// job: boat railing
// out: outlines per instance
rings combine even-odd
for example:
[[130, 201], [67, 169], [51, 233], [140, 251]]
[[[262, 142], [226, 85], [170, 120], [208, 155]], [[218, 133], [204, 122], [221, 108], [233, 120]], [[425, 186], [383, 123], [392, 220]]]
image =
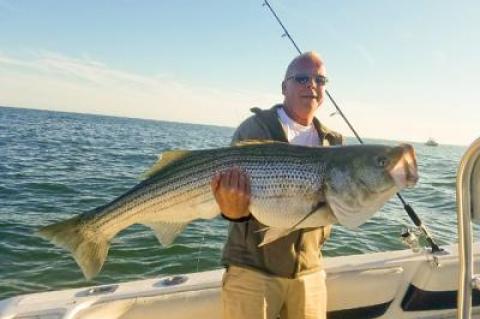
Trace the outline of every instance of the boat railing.
[[473, 275], [473, 251], [472, 222], [480, 224], [480, 188], [480, 138], [472, 143], [462, 158], [458, 167], [456, 192], [457, 200], [458, 236], [458, 254], [460, 259], [458, 279], [457, 314], [457, 319], [470, 319], [472, 308], [472, 289], [480, 289], [480, 275]]

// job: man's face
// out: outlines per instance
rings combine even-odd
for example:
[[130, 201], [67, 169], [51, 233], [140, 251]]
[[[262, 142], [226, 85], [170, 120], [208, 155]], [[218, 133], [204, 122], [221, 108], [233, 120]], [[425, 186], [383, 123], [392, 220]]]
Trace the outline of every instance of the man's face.
[[[296, 63], [293, 69], [288, 73], [286, 78], [282, 83], [282, 94], [285, 96], [284, 103], [289, 115], [293, 116], [293, 119], [304, 125], [309, 124], [315, 112], [323, 101], [325, 93], [325, 86], [321, 83], [316, 83], [315, 77], [319, 75], [326, 76], [326, 71], [324, 65], [319, 60], [312, 58], [304, 58]], [[298, 83], [298, 76], [309, 76], [307, 83]], [[301, 123], [306, 121], [308, 123]]]

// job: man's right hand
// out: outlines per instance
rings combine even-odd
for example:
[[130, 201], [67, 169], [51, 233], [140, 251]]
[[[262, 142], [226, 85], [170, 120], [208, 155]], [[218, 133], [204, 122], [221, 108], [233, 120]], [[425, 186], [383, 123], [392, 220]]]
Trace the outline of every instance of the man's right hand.
[[246, 217], [250, 215], [248, 208], [249, 207], [251, 191], [250, 188], [250, 179], [246, 172], [237, 167], [232, 168], [215, 174], [211, 182], [211, 188], [221, 212], [230, 219], [238, 219]]

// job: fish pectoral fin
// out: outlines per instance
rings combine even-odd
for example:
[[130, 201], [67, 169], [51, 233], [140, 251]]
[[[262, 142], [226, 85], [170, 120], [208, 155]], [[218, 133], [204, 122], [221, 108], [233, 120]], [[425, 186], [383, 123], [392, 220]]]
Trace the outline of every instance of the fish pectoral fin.
[[257, 246], [261, 247], [274, 241], [278, 239], [286, 236], [295, 230], [291, 228], [266, 227], [259, 230], [257, 231], [260, 232], [264, 232], [264, 236], [262, 242]]
[[180, 150], [174, 150], [172, 151], [167, 151], [159, 155], [159, 158], [155, 164], [147, 171], [143, 174], [142, 174], [141, 178], [144, 179], [148, 178], [154, 175], [169, 164], [180, 159], [184, 157], [192, 151]]
[[256, 232], [264, 232], [264, 237], [262, 241], [258, 246], [259, 247], [272, 242], [280, 238], [284, 237], [288, 235], [292, 232], [301, 228], [305, 228], [318, 227], [329, 225], [336, 223], [337, 221], [330, 208], [326, 203], [319, 203], [311, 209], [313, 210], [307, 214], [300, 220], [291, 227], [286, 228], [276, 227], [272, 227], [268, 226], [260, 229]]
[[189, 223], [181, 223], [165, 222], [161, 221], [163, 222], [145, 223], [144, 224], [152, 229], [162, 246], [168, 246], [173, 243], [175, 239], [186, 227]]

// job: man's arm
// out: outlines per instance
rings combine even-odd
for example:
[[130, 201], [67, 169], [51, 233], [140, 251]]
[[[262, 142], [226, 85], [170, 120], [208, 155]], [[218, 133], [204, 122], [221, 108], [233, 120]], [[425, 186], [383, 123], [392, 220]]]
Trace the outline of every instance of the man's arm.
[[[251, 192], [250, 187], [250, 179], [247, 173], [236, 167], [232, 168], [222, 172], [217, 173], [211, 181], [211, 188], [217, 203], [223, 216], [230, 220], [237, 220], [242, 221], [250, 216], [249, 208]], [[270, 138], [263, 127], [253, 115], [246, 120], [238, 127], [233, 136], [231, 144], [233, 145], [238, 141], [250, 139], [265, 139]]]
[[247, 217], [251, 214], [248, 209], [250, 201], [250, 183], [248, 175], [239, 168], [235, 167], [226, 171], [220, 172], [215, 175], [211, 182], [211, 188], [221, 212], [227, 219], [234, 220], [242, 219]]

